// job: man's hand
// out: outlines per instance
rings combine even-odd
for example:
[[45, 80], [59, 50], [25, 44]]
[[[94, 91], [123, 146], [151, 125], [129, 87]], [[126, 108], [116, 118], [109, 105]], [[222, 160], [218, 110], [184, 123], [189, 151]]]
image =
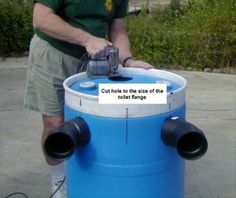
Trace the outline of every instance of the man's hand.
[[90, 35], [86, 41], [86, 43], [84, 45], [89, 55], [93, 56], [101, 53], [106, 50], [107, 47], [111, 47], [113, 44], [110, 42], [104, 39], [100, 38]]
[[[129, 41], [124, 25], [124, 21], [122, 18], [118, 18], [113, 20], [109, 30], [109, 37], [114, 46], [119, 48], [119, 58], [122, 63], [124, 61], [126, 57], [132, 57], [132, 54], [130, 50], [130, 45]], [[125, 66], [128, 67], [132, 67], [149, 69], [153, 68], [153, 66], [145, 62], [138, 60], [136, 60], [130, 59], [126, 61]]]
[[154, 67], [148, 63], [138, 60], [131, 59], [127, 61], [125, 65], [127, 67], [141, 68], [148, 69], [153, 69]]

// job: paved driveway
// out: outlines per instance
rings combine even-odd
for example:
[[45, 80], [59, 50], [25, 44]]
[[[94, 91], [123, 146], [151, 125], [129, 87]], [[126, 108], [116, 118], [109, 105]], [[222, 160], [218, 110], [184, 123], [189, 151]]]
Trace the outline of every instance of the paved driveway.
[[[236, 198], [236, 91], [236, 76], [232, 75], [181, 71], [172, 71], [186, 78], [188, 82], [187, 97], [187, 119], [205, 131], [209, 144], [209, 148], [207, 154], [202, 158], [196, 161], [186, 161], [186, 197], [193, 198], [217, 198]], [[42, 128], [40, 115], [34, 112], [28, 111], [22, 108], [22, 102], [24, 91], [27, 61], [25, 57], [20, 59], [9, 59], [5, 62], [0, 62], [0, 198], [4, 197], [12, 192], [21, 191], [27, 193], [30, 198], [44, 198], [49, 197], [49, 186], [50, 182], [48, 172], [41, 152], [40, 143], [40, 137]]]

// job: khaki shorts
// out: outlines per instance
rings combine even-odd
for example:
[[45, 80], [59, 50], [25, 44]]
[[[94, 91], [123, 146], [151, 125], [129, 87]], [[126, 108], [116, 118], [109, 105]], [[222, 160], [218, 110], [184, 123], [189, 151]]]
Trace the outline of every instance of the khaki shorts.
[[35, 35], [31, 40], [27, 78], [26, 92], [24, 100], [24, 107], [36, 111], [41, 112], [41, 114], [49, 116], [63, 116], [64, 112], [64, 96], [63, 81], [68, 77], [79, 72], [81, 63], [80, 59], [67, 55], [58, 50], [53, 47], [48, 43]]

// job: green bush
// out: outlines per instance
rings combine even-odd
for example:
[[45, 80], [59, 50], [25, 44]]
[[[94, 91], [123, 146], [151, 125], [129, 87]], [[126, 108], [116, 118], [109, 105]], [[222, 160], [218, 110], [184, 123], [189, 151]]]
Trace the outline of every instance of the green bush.
[[[235, 67], [236, 53], [236, 4], [235, 0], [189, 0], [180, 4], [181, 0], [172, 0], [170, 6], [164, 9], [158, 8], [153, 13], [148, 14], [145, 7], [138, 16], [129, 16], [126, 21], [126, 25], [130, 40], [134, 56], [149, 62], [159, 67], [178, 68], [193, 68], [202, 69], [206, 67], [214, 68], [219, 67], [231, 66]], [[0, 0], [0, 56], [5, 56], [9, 55], [13, 52], [23, 52], [28, 49], [30, 39], [33, 33], [32, 26], [32, 0]]]
[[228, 0], [224, 1], [220, 0], [190, 0], [185, 3], [181, 4], [179, 0], [172, 0], [171, 5], [164, 10], [160, 8], [153, 13], [149, 14], [143, 10], [137, 17], [133, 16], [128, 17], [126, 21], [127, 30], [131, 41], [132, 50], [135, 56], [152, 63], [158, 67], [159, 66], [179, 68], [193, 68], [202, 69], [205, 67], [216, 67], [235, 66], [236, 50], [236, 19], [236, 4], [234, 0]]
[[0, 56], [6, 56], [13, 52], [21, 53], [28, 49], [29, 43], [29, 41], [32, 36], [32, 27], [31, 23], [32, 19], [32, 1], [20, 0], [0, 0]]

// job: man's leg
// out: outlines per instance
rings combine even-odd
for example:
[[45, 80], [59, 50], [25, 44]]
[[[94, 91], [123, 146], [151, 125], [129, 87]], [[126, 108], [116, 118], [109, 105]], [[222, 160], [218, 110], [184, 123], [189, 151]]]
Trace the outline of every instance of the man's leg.
[[59, 126], [64, 122], [64, 117], [60, 116], [50, 116], [42, 115], [43, 125], [44, 129], [43, 127], [42, 139], [41, 140], [43, 152], [46, 160], [48, 164], [54, 166], [59, 164], [61, 162], [47, 156], [45, 152], [44, 153], [43, 145], [50, 131]]
[[[53, 47], [48, 43], [35, 35], [31, 41], [29, 57], [29, 65], [28, 69], [27, 80], [26, 93], [24, 101], [24, 106], [29, 109], [40, 112], [42, 114], [43, 126], [43, 130], [42, 137], [41, 141], [43, 145], [46, 138], [51, 130], [57, 127], [63, 123], [64, 119], [63, 115], [64, 103], [64, 96], [63, 81], [68, 77], [72, 75], [77, 73], [80, 60], [76, 58], [63, 53]], [[64, 179], [64, 164], [45, 155], [44, 149], [43, 148], [44, 155], [49, 167], [49, 170], [52, 176], [52, 192], [54, 192], [54, 181], [59, 181]], [[56, 196], [60, 194], [58, 191], [53, 197], [64, 197], [62, 196]]]
[[[41, 138], [42, 148], [43, 152], [48, 165], [49, 171], [51, 175], [52, 181], [52, 193], [55, 192], [60, 185], [63, 180], [64, 180], [65, 176], [64, 166], [64, 162], [56, 161], [58, 160], [53, 159], [46, 155], [45, 151], [43, 146], [46, 139], [50, 131], [59, 126], [64, 122], [64, 117], [60, 116], [50, 116], [42, 115], [43, 125], [44, 129], [43, 127], [42, 140]], [[64, 189], [61, 191], [56, 193], [55, 196], [56, 197], [61, 198], [66, 196], [65, 193], [65, 189]], [[66, 187], [65, 186], [65, 185], [61, 187], [62, 188]]]

